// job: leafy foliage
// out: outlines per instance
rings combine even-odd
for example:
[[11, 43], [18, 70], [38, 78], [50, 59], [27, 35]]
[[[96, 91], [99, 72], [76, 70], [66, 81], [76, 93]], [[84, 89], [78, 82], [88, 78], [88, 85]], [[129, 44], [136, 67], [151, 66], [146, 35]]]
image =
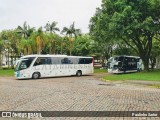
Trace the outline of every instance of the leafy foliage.
[[126, 44], [137, 52], [142, 59], [144, 64], [145, 69], [148, 70], [149, 63], [149, 59], [151, 54], [153, 38], [155, 35], [159, 34], [160, 24], [160, 20], [159, 22], [160, 16], [160, 1], [156, 0], [106, 0], [102, 0], [102, 8], [97, 9], [96, 14], [91, 18], [90, 27], [90, 32], [94, 39], [101, 42], [102, 43], [108, 43], [108, 45], [111, 41], [118, 42], [122, 39]]
[[71, 24], [69, 28], [65, 27], [63, 29], [61, 32], [62, 34], [65, 33], [66, 33], [66, 36], [68, 36], [68, 44], [69, 42], [68, 46], [70, 46], [68, 48], [70, 52], [69, 54], [71, 55], [72, 53], [73, 47], [74, 39], [78, 37], [76, 36], [79, 36], [81, 34], [81, 30], [80, 29], [76, 29], [75, 26], [74, 21], [73, 24]]
[[[66, 54], [70, 55], [73, 50], [73, 55], [83, 55], [81, 56], [89, 55], [93, 55], [94, 52], [93, 47], [95, 46], [94, 41], [92, 41], [89, 35], [82, 35], [80, 31], [80, 29], [75, 29], [74, 24], [74, 23], [68, 28], [64, 27], [64, 30], [61, 30], [66, 33], [66, 36], [61, 36], [55, 33], [55, 31], [59, 31], [59, 28], [56, 27], [57, 24], [54, 20], [50, 25], [49, 21], [44, 28], [45, 28], [46, 32], [45, 30], [44, 32], [42, 26], [37, 29], [33, 28], [35, 27], [30, 27], [25, 21], [22, 27], [20, 26], [13, 30], [3, 30], [0, 34], [0, 67], [2, 64], [2, 57], [7, 54], [12, 60], [12, 61], [16, 58], [24, 55], [33, 54]], [[8, 62], [9, 64], [9, 60], [8, 58]]]

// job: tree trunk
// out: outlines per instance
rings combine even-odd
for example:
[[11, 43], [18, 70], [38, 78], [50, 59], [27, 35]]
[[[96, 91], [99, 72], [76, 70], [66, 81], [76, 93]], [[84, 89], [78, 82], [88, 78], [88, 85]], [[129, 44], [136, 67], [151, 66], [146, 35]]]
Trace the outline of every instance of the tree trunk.
[[147, 50], [141, 50], [143, 49], [140, 50], [139, 48], [139, 55], [142, 60], [144, 66], [144, 70], [147, 71], [149, 71], [149, 56], [151, 55], [147, 54]]
[[49, 54], [53, 53], [52, 52], [52, 46], [50, 46], [49, 49]]
[[150, 62], [151, 68], [153, 70], [156, 64], [156, 58], [154, 57], [150, 57], [150, 60], [151, 64]]
[[143, 63], [144, 65], [144, 69], [145, 71], [149, 71], [149, 58], [142, 58]]
[[71, 57], [72, 53], [72, 42], [70, 40], [69, 45], [70, 43], [69, 47], [71, 48], [69, 48], [70, 54]]
[[53, 49], [55, 55], [56, 53], [56, 42], [54, 40], [54, 51]]
[[63, 43], [61, 43], [61, 53], [62, 55], [63, 45], [62, 47]]
[[70, 57], [72, 53], [71, 52], [71, 47], [70, 50]]
[[144, 68], [144, 70], [149, 71], [149, 59], [151, 54], [152, 44], [152, 39], [153, 35], [149, 34], [147, 34], [147, 38], [148, 38], [146, 42], [144, 44], [142, 40], [142, 43], [139, 38], [135, 39], [137, 40], [137, 44], [135, 41], [135, 43], [137, 47], [139, 52], [139, 56], [140, 56], [143, 62]]

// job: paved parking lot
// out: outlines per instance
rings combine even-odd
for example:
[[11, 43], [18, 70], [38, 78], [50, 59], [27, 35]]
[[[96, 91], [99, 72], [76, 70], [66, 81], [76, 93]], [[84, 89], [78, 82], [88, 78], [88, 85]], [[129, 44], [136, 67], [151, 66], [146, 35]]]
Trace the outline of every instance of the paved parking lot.
[[[0, 77], [0, 111], [59, 111], [160, 111], [160, 89], [155, 88], [151, 88], [141, 85], [137, 85], [117, 83], [103, 82], [98, 77], [94, 75], [89, 76], [75, 77], [76, 76], [70, 77], [64, 77], [50, 78], [34, 80], [17, 80], [13, 77]], [[115, 120], [116, 119], [132, 119], [130, 118], [108, 118], [109, 120], [111, 119]], [[146, 119], [156, 119], [160, 119], [160, 118], [143, 118]], [[81, 119], [79, 118], [69, 118], [72, 119]], [[142, 119], [140, 118], [131, 118], [134, 119]], [[84, 118], [87, 119], [94, 119], [92, 118]], [[101, 118], [93, 118], [96, 119], [103, 119]], [[56, 119], [62, 119], [61, 117]], [[45, 119], [47, 118], [42, 118]]]

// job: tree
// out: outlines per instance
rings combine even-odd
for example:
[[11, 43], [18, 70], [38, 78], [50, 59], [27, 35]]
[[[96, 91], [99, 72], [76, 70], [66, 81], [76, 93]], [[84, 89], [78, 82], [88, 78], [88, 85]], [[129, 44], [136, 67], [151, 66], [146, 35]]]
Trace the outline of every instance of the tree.
[[113, 49], [113, 54], [116, 55], [130, 55], [137, 56], [137, 53], [129, 46], [122, 40], [118, 40], [120, 41], [116, 43], [115, 46], [114, 51]]
[[109, 26], [107, 25], [107, 21], [109, 20], [107, 16], [105, 16], [105, 12], [104, 14], [101, 9], [97, 8], [96, 11], [95, 15], [91, 18], [89, 27], [90, 29], [90, 35], [92, 39], [96, 41], [97, 46], [97, 50], [98, 48], [101, 55], [100, 56], [102, 60], [102, 65], [104, 62], [106, 58], [108, 60], [112, 55], [112, 53], [115, 41], [113, 37], [111, 36], [109, 31], [108, 30]]
[[160, 42], [156, 39], [154, 37], [153, 42], [153, 46], [151, 51], [150, 60], [150, 64], [152, 70], [155, 66], [156, 64], [156, 59], [160, 54]]
[[49, 54], [56, 54], [58, 52], [57, 48], [58, 50], [57, 45], [59, 44], [61, 37], [58, 35], [54, 33], [48, 33], [50, 34], [46, 34], [47, 38], [49, 42], [48, 41], [47, 45], [49, 49]]
[[4, 48], [3, 52], [5, 53], [6, 58], [6, 62], [8, 66], [9, 69], [10, 65], [10, 54], [12, 49], [11, 46], [11, 35], [12, 35], [10, 30], [6, 30], [2, 31], [1, 35], [1, 39], [4, 41], [1, 43], [4, 43], [3, 49]]
[[33, 38], [36, 46], [36, 50], [37, 54], [41, 54], [44, 48], [48, 41], [47, 42], [47, 38], [42, 29], [42, 27], [38, 28], [38, 29], [33, 36], [35, 38]]
[[103, 33], [107, 36], [111, 36], [110, 37], [116, 40], [122, 39], [125, 43], [137, 52], [142, 59], [144, 64], [145, 70], [149, 70], [149, 59], [151, 54], [153, 37], [159, 32], [160, 24], [160, 20], [159, 22], [160, 16], [160, 1], [158, 0], [117, 0], [102, 0], [102, 7], [99, 11], [98, 17], [96, 18], [95, 23], [91, 22], [92, 26], [94, 25], [98, 27], [100, 23], [104, 26], [102, 27], [97, 28], [105, 30], [102, 32], [100, 32], [96, 35], [103, 34]]
[[17, 33], [21, 34], [23, 38], [28, 39], [26, 38], [30, 37], [31, 34], [34, 30], [34, 28], [30, 28], [29, 24], [28, 26], [26, 21], [25, 23], [24, 21], [23, 27], [19, 26], [17, 28]]
[[60, 31], [59, 28], [56, 27], [57, 23], [58, 22], [53, 21], [50, 25], [50, 22], [48, 22], [45, 26], [46, 31], [49, 31], [51, 33], [55, 33], [55, 31]]
[[72, 23], [69, 28], [65, 27], [63, 29], [61, 32], [62, 33], [66, 33], [66, 37], [67, 35], [69, 39], [69, 47], [68, 45], [70, 54], [71, 56], [73, 47], [74, 38], [75, 38], [79, 35], [81, 34], [81, 30], [79, 29], [75, 29], [75, 26], [73, 21], [73, 25]]
[[56, 52], [56, 39], [54, 39], [58, 36], [55, 34], [55, 31], [60, 31], [59, 28], [56, 27], [57, 23], [58, 22], [53, 21], [51, 24], [48, 22], [45, 27], [46, 31], [47, 31], [50, 33], [46, 35], [48, 35], [49, 43], [49, 53], [52, 54], [52, 53], [55, 54]]
[[33, 53], [33, 47], [34, 45], [32, 40], [30, 39], [23, 39], [20, 41], [20, 45], [19, 45], [21, 50], [23, 54], [24, 55], [28, 55]]
[[76, 37], [78, 38], [74, 41], [73, 47], [74, 45], [73, 50], [72, 54], [74, 55], [81, 56], [88, 56], [92, 54], [91, 51], [92, 47], [93, 49], [93, 44], [91, 43], [95, 42], [90, 38], [91, 37], [87, 34], [84, 35]]
[[3, 44], [4, 44], [3, 40], [0, 39], [0, 68], [2, 65], [2, 53], [4, 48]]
[[67, 46], [68, 37], [62, 37], [60, 40], [60, 54], [64, 54], [63, 50], [64, 51], [67, 51], [63, 49], [65, 48], [63, 47]]

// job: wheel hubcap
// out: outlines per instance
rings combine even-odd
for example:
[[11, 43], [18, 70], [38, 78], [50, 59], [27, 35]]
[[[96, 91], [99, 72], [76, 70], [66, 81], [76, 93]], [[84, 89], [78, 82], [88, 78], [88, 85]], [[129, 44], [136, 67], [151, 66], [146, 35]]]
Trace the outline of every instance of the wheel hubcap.
[[34, 74], [34, 78], [38, 78], [38, 74]]

